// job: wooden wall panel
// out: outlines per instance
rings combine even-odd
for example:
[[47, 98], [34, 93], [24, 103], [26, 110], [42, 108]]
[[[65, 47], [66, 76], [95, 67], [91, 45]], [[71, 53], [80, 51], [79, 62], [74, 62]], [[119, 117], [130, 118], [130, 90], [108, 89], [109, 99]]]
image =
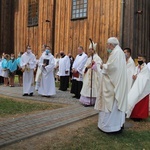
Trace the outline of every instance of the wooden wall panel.
[[[106, 46], [106, 42], [108, 37], [113, 36], [120, 38], [120, 20], [121, 2], [117, 0], [92, 0], [88, 0], [88, 15], [87, 19], [77, 20], [71, 20], [71, 9], [72, 1], [70, 0], [64, 0], [62, 1], [56, 0], [56, 20], [55, 25], [56, 23], [55, 34], [55, 52], [60, 52], [58, 51], [63, 50], [67, 53], [71, 51], [71, 52], [75, 57], [77, 53], [77, 48], [80, 44], [81, 45], [83, 46], [86, 52], [88, 52], [89, 43], [89, 38], [93, 38], [94, 42], [98, 43], [98, 49], [97, 51], [100, 56], [106, 60], [107, 59]], [[65, 23], [65, 27], [64, 29], [64, 25]], [[69, 39], [67, 38], [65, 37], [69, 37]], [[114, 9], [111, 8], [116, 8]]]
[[9, 53], [7, 54], [13, 53], [14, 49], [13, 48], [14, 42], [13, 35], [14, 37], [14, 32], [13, 28], [14, 28], [13, 22], [14, 18], [13, 11], [14, 5], [13, 1], [15, 0], [0, 0], [0, 13], [1, 11], [0, 16], [0, 55], [2, 52]]
[[44, 43], [43, 38], [43, 13], [44, 15], [43, 10], [44, 6], [42, 5], [44, 4], [43, 0], [40, 0], [39, 3], [39, 13], [40, 11], [39, 16], [39, 22], [38, 26], [39, 30], [36, 32], [38, 32], [37, 35], [38, 40], [37, 43], [38, 46], [37, 47], [38, 53], [40, 56], [42, 45], [43, 44], [47, 44], [45, 43]]
[[[72, 0], [39, 0], [39, 21], [38, 26], [31, 27], [27, 27], [28, 7], [28, 0], [1, 0], [0, 3], [0, 14], [1, 18], [0, 27], [0, 49], [2, 53], [2, 51], [13, 52], [17, 55], [19, 51], [25, 51], [26, 45], [30, 44], [34, 53], [41, 54], [41, 48], [42, 44], [46, 44], [53, 48], [52, 51], [53, 53], [60, 52], [60, 50], [64, 50], [67, 55], [70, 51], [75, 58], [77, 52], [77, 48], [80, 44], [88, 53], [89, 42], [89, 38], [92, 38], [98, 45], [97, 49], [97, 53], [101, 56], [104, 61], [107, 60], [106, 43], [108, 37], [114, 36], [121, 40], [122, 47], [130, 47], [133, 51], [133, 57], [137, 57], [137, 53], [141, 53], [147, 56], [148, 61], [150, 61], [150, 51], [149, 53], [150, 45], [150, 1], [148, 0], [88, 0], [88, 14], [86, 19], [75, 20], [71, 20]], [[124, 6], [123, 28], [123, 32], [121, 35], [121, 17], [122, 3]], [[143, 10], [142, 14], [135, 13], [139, 10]], [[46, 22], [47, 19], [50, 22]]]
[[[28, 12], [28, 0], [15, 0], [15, 5], [18, 5], [17, 9], [14, 10], [15, 15], [13, 16], [15, 17], [14, 22], [15, 27], [14, 28], [14, 34], [15, 46], [14, 44], [15, 53], [17, 53], [20, 51], [25, 51], [26, 45], [30, 45], [32, 49], [32, 51], [36, 54], [41, 55], [41, 48], [43, 44], [46, 44], [52, 47], [52, 39], [53, 17], [53, 1], [55, 0], [39, 0], [39, 17], [38, 26], [29, 27], [27, 26]], [[47, 19], [48, 21], [48, 22], [46, 21]]]
[[[150, 1], [148, 0], [132, 0], [134, 1], [129, 0], [125, 0], [124, 7], [124, 18], [123, 29], [123, 33], [122, 38], [123, 36], [123, 41], [122, 48], [129, 47], [132, 49], [132, 55], [134, 59], [138, 57], [137, 56], [138, 54], [142, 54], [146, 56], [148, 62], [149, 60], [150, 62], [150, 50], [149, 52], [150, 46], [150, 14]], [[137, 13], [138, 11], [142, 11], [142, 13]]]
[[[25, 51], [25, 46], [29, 44], [32, 48], [33, 52], [36, 53], [41, 54], [41, 44], [47, 44], [53, 47], [53, 39], [54, 41], [54, 53], [59, 52], [63, 49], [67, 55], [70, 51], [75, 57], [77, 53], [77, 48], [79, 45], [83, 46], [86, 52], [88, 52], [89, 43], [89, 38], [93, 38], [94, 42], [98, 43], [98, 47], [97, 51], [100, 56], [105, 59], [107, 58], [106, 47], [106, 41], [108, 37], [113, 36], [117, 36], [119, 39], [120, 25], [120, 1], [116, 0], [88, 0], [88, 15], [87, 19], [77, 20], [72, 21], [71, 18], [72, 0], [55, 0], [56, 6], [54, 11], [54, 0], [39, 0], [39, 22], [38, 26], [32, 27], [27, 27], [28, 0], [14, 0], [15, 4], [14, 15], [14, 48], [16, 55], [20, 51]], [[55, 22], [53, 22], [54, 18], [53, 17], [55, 11]], [[53, 30], [55, 31], [55, 37], [54, 37]], [[46, 22], [47, 19], [51, 22]], [[115, 7], [117, 9], [111, 9]]]

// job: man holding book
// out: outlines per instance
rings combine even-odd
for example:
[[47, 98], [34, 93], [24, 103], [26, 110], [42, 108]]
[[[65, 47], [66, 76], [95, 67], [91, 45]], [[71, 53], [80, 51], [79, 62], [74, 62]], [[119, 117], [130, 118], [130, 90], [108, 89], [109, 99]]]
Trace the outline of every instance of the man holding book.
[[80, 97], [80, 90], [81, 92], [83, 82], [82, 71], [86, 62], [88, 57], [87, 56], [84, 52], [83, 48], [84, 47], [80, 46], [78, 48], [78, 55], [76, 57], [74, 62], [72, 66], [72, 82], [71, 93], [75, 94], [76, 95], [72, 97], [79, 99]]
[[54, 56], [50, 53], [50, 49], [47, 45], [47, 47], [45, 51], [42, 55], [39, 60], [39, 66], [42, 72], [41, 76], [40, 85], [39, 90], [38, 88], [38, 93], [43, 96], [50, 97], [51, 95], [55, 95], [56, 94], [55, 83], [54, 76], [54, 72], [53, 74], [55, 65]]

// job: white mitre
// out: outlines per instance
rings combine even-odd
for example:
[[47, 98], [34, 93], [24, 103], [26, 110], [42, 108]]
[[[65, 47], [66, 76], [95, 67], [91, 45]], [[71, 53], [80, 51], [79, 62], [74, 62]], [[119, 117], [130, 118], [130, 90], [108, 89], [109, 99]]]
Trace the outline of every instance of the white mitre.
[[119, 45], [119, 42], [117, 38], [115, 37], [110, 37], [109, 39], [108, 37], [107, 43], [116, 44], [114, 45]]
[[[92, 43], [90, 42], [89, 49], [92, 49], [93, 47], [94, 51], [96, 51], [97, 43], [95, 43], [92, 41]], [[93, 43], [93, 44], [92, 44]]]

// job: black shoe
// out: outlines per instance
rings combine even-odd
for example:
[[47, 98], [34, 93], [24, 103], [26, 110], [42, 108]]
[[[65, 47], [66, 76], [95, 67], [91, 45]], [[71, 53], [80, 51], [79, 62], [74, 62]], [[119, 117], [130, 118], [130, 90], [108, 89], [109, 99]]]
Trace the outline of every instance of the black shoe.
[[76, 96], [76, 99], [80, 99], [80, 96]]
[[76, 98], [76, 96], [72, 96], [72, 98]]
[[134, 122], [139, 122], [143, 120], [140, 118], [131, 118]]
[[29, 96], [27, 95], [29, 94], [25, 93], [21, 96]]
[[50, 98], [52, 96], [48, 95], [42, 95], [42, 97]]
[[89, 107], [89, 105], [82, 105], [85, 107]]
[[83, 104], [84, 107], [93, 107], [95, 105], [91, 104], [92, 105]]
[[124, 128], [124, 124], [121, 128], [122, 131]]
[[33, 93], [30, 93], [29, 96], [33, 96]]
[[48, 95], [44, 97], [49, 98], [52, 97]]

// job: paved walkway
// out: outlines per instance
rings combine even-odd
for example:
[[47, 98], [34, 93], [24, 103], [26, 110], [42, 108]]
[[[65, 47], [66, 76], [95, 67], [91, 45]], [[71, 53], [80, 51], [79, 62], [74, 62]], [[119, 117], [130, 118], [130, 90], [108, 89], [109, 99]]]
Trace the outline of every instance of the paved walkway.
[[36, 93], [35, 92], [33, 97], [23, 97], [22, 94], [22, 89], [21, 87], [17, 87], [11, 88], [13, 87], [8, 87], [0, 86], [0, 95], [2, 95], [20, 98], [33, 100], [50, 102], [57, 103], [70, 104], [63, 108], [62, 108], [54, 110], [50, 110], [30, 115], [27, 115], [13, 119], [11, 119], [0, 122], [0, 147], [30, 137], [54, 129], [73, 122], [78, 121], [97, 114], [98, 112], [93, 109], [93, 107], [83, 107], [78, 101], [78, 100], [72, 98], [72, 93], [71, 95], [69, 91], [65, 92], [62, 92], [58, 90], [56, 95], [50, 98], [43, 97], [39, 96], [37, 92]]

